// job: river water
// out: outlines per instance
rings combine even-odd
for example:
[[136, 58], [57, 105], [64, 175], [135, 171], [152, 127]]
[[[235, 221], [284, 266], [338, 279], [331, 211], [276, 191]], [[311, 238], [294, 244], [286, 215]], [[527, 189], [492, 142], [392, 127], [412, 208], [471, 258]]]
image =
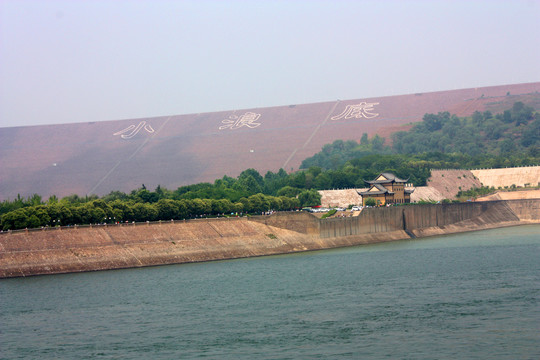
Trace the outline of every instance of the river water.
[[0, 280], [0, 359], [354, 359], [540, 359], [540, 226], [535, 225], [299, 254], [159, 267]]

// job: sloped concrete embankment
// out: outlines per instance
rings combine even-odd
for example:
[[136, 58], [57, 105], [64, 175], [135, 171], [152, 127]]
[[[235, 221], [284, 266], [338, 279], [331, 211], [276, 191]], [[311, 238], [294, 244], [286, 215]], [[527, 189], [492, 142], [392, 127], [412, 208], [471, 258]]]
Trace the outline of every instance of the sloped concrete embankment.
[[520, 219], [521, 222], [528, 223], [540, 223], [540, 199], [524, 199], [520, 200], [509, 200], [505, 202]]
[[181, 221], [156, 224], [118, 225], [54, 229], [5, 233], [0, 236], [0, 278], [149, 266], [166, 264], [196, 262], [298, 252], [349, 246], [418, 237], [540, 222], [540, 199], [531, 200], [498, 201], [490, 202], [379, 208], [365, 209], [359, 216], [321, 220], [310, 214], [301, 212], [279, 213], [265, 217]]
[[406, 237], [406, 234], [370, 234], [360, 241], [350, 237], [335, 237], [331, 239], [323, 239], [319, 236], [320, 220], [311, 214], [299, 212], [295, 213], [279, 213], [269, 217], [240, 218], [181, 221], [156, 224], [132, 224], [86, 227], [61, 228], [32, 231], [23, 231], [1, 234], [0, 239], [0, 278], [127, 268], [180, 263], [187, 263], [268, 255], [350, 246], [363, 243], [394, 240]]
[[477, 202], [454, 204], [446, 204], [414, 207], [410, 207], [404, 210], [405, 229], [417, 237], [422, 237], [488, 229], [526, 224], [536, 222], [528, 220], [526, 214], [528, 211], [518, 213], [505, 201], [495, 201], [491, 202]]
[[276, 228], [243, 218], [229, 219], [197, 220], [158, 224], [122, 225], [53, 229], [31, 232], [16, 232], [0, 235], [0, 277], [8, 277], [138, 267], [165, 264], [194, 262], [275, 254], [304, 250], [308, 235], [280, 228]]

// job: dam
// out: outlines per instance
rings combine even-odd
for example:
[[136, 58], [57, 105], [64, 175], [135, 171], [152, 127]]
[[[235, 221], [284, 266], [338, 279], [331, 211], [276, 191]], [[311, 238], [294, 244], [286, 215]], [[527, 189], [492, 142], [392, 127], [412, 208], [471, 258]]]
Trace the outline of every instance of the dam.
[[306, 212], [281, 212], [266, 216], [260, 216], [146, 223], [93, 226], [82, 226], [14, 231], [0, 233], [0, 278], [79, 272], [209, 261], [290, 253], [343, 247], [421, 237], [520, 225], [540, 223], [540, 199], [521, 199], [447, 204], [398, 206], [379, 208], [366, 208], [357, 216], [340, 218], [320, 219]]

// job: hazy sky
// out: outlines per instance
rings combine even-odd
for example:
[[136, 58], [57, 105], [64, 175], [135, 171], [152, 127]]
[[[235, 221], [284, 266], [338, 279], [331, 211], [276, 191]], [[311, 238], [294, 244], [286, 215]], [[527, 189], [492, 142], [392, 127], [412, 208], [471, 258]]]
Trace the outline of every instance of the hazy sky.
[[0, 0], [0, 127], [109, 120], [251, 108], [381, 96], [540, 81], [540, 0], [474, 1], [382, 1], [199, 1], [98, 1]]

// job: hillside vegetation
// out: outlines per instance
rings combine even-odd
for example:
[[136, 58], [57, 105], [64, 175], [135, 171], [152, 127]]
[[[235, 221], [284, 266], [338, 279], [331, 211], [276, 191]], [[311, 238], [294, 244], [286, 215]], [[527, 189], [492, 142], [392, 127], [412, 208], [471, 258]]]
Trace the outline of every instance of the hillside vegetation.
[[[338, 169], [343, 167], [347, 161], [373, 155], [415, 155], [428, 161], [437, 157], [446, 164], [440, 164], [446, 166], [453, 162], [458, 162], [448, 168], [499, 167], [538, 164], [540, 156], [540, 114], [535, 112], [533, 108], [517, 101], [510, 110], [494, 115], [487, 111], [482, 113], [477, 111], [470, 117], [461, 118], [446, 112], [424, 115], [422, 122], [417, 123], [408, 131], [402, 131], [392, 134], [392, 146], [385, 145], [386, 139], [376, 135], [369, 140], [367, 134], [363, 134], [359, 142], [339, 140], [323, 146], [322, 151], [303, 161], [300, 168], [306, 169], [312, 166], [317, 166], [323, 169]], [[441, 168], [435, 164], [434, 168]]]
[[421, 122], [414, 125], [410, 131], [392, 134], [392, 146], [385, 145], [386, 139], [376, 135], [370, 139], [364, 133], [359, 142], [339, 140], [323, 146], [322, 151], [302, 162], [303, 171], [288, 174], [282, 169], [275, 173], [269, 171], [263, 176], [253, 169], [247, 169], [235, 178], [226, 176], [211, 183], [201, 183], [170, 190], [159, 186], [152, 192], [143, 185], [127, 194], [116, 190], [101, 198], [94, 195], [82, 197], [75, 194], [58, 200], [54, 195], [45, 201], [37, 194], [25, 199], [20, 197], [0, 203], [0, 228], [4, 230], [49, 226], [128, 221], [147, 221], [181, 219], [208, 216], [254, 213], [259, 213], [271, 210], [288, 210], [320, 204], [320, 194], [315, 190], [365, 187], [365, 180], [372, 179], [382, 172], [391, 172], [417, 186], [425, 185], [431, 169], [488, 168], [535, 165], [540, 163], [540, 115], [521, 103], [515, 103], [512, 108], [497, 115], [476, 112], [469, 118], [460, 118], [447, 112], [436, 114], [426, 114]]

